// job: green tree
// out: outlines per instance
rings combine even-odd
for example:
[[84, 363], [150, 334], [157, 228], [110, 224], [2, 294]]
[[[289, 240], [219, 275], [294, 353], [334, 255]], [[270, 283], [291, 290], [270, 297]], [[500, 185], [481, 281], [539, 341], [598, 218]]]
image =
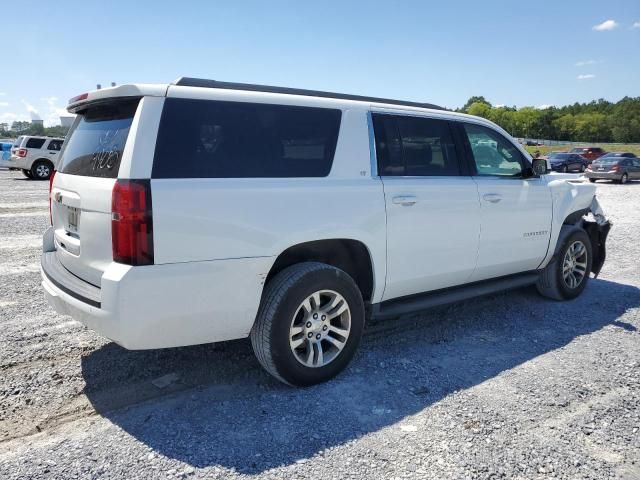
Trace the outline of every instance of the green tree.
[[469, 113], [469, 109], [473, 104], [478, 103], [484, 104], [490, 107], [491, 107], [491, 103], [486, 100], [483, 96], [471, 96], [461, 110], [462, 112]]

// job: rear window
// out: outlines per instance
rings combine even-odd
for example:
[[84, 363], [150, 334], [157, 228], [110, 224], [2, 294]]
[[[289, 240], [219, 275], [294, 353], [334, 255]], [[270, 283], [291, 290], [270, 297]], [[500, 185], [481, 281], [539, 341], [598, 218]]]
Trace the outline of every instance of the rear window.
[[44, 144], [46, 140], [47, 139], [37, 138], [31, 138], [26, 141], [25, 148], [40, 149]]
[[20, 136], [19, 135], [13, 144], [13, 147], [20, 147], [21, 144], [24, 138], [24, 136]]
[[324, 177], [330, 173], [337, 141], [342, 111], [334, 109], [231, 102], [167, 98], [165, 103], [158, 134], [152, 174], [153, 178], [245, 178]]
[[140, 99], [124, 99], [90, 106], [84, 111], [80, 113], [69, 133], [68, 138], [63, 147], [60, 172], [67, 174], [96, 177], [113, 178], [117, 177], [123, 150], [127, 139], [132, 121]]

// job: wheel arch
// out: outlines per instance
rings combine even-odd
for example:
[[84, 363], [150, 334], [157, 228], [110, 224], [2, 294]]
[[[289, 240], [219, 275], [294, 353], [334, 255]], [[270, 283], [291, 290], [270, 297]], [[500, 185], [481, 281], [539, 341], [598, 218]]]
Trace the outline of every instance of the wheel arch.
[[315, 261], [331, 265], [344, 271], [352, 277], [360, 290], [365, 302], [370, 302], [374, 294], [375, 283], [373, 258], [369, 249], [362, 241], [344, 238], [318, 240], [300, 243], [288, 247], [278, 255], [266, 277], [265, 284], [282, 270], [294, 264], [309, 261]]

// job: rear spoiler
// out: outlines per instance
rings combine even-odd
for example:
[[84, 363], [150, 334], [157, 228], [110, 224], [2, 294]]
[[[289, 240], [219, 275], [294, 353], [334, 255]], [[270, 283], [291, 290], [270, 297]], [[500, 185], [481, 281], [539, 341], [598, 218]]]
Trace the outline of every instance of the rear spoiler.
[[113, 98], [153, 96], [161, 97], [166, 96], [168, 85], [164, 84], [132, 84], [128, 85], [122, 85], [114, 87], [110, 87], [81, 94], [70, 99], [67, 107], [67, 111], [75, 114], [87, 107], [87, 104], [104, 101]]

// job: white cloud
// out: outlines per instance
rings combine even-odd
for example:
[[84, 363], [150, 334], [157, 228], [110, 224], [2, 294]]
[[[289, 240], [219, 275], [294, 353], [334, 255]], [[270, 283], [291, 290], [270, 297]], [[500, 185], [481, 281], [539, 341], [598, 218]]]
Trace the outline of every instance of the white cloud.
[[590, 60], [579, 61], [575, 63], [575, 66], [580, 67], [590, 65], [594, 65], [598, 62], [595, 60], [590, 59]]
[[3, 121], [12, 121], [16, 120], [21, 117], [17, 114], [12, 112], [5, 112], [7, 113], [0, 114], [0, 120]]
[[58, 98], [53, 96], [40, 99], [47, 103], [48, 108], [48, 112], [44, 120], [45, 125], [48, 126], [56, 125], [60, 124], [60, 116], [70, 116], [70, 114], [63, 108], [58, 105]]
[[8, 107], [9, 105], [9, 103], [8, 102], [0, 101], [0, 107]]
[[634, 22], [631, 28], [640, 28], [640, 21], [635, 21], [637, 22]]
[[543, 104], [536, 107], [537, 109], [542, 110], [548, 109], [554, 106], [550, 104]]
[[603, 31], [612, 30], [619, 26], [619, 24], [615, 21], [611, 19], [607, 20], [605, 20], [605, 21], [592, 27], [593, 29], [594, 30], [599, 31]]
[[593, 74], [580, 74], [582, 75], [578, 75], [577, 78], [579, 80], [586, 80], [595, 78], [595, 75]]
[[0, 92], [0, 96], [6, 96], [6, 92]]

